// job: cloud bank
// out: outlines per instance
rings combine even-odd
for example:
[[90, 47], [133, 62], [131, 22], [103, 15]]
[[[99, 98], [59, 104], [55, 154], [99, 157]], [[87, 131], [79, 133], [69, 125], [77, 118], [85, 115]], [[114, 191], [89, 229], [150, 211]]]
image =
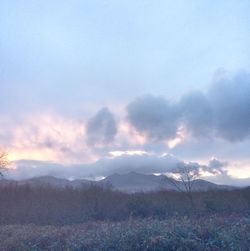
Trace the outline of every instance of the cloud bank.
[[154, 140], [169, 139], [174, 138], [176, 135], [178, 123], [179, 114], [178, 110], [176, 106], [170, 103], [162, 97], [156, 97], [149, 95], [137, 98], [136, 100], [132, 102], [127, 106], [128, 118], [129, 122], [139, 131], [146, 134], [149, 138]]
[[220, 174], [224, 173], [224, 168], [226, 165], [218, 160], [211, 160], [216, 161], [216, 165], [209, 164], [205, 165], [193, 162], [185, 162], [169, 154], [161, 156], [145, 154], [139, 155], [136, 154], [132, 155], [125, 154], [121, 156], [113, 158], [104, 158], [89, 164], [82, 164], [66, 166], [64, 165], [50, 162], [26, 160], [17, 161], [15, 162], [16, 168], [8, 171], [7, 177], [15, 179], [23, 179], [38, 176], [50, 175], [63, 178], [72, 178], [74, 179], [85, 178], [89, 179], [99, 177], [103, 177], [117, 173], [124, 174], [132, 171], [140, 173], [150, 174], [155, 173], [170, 173], [185, 167], [191, 170], [194, 170], [201, 173], [205, 171], [214, 174]]
[[146, 136], [150, 139], [159, 140], [167, 140], [175, 137], [179, 127], [184, 125], [190, 135], [196, 138], [214, 138], [218, 137], [224, 140], [232, 142], [242, 141], [250, 137], [250, 74], [244, 72], [240, 72], [235, 75], [231, 76], [225, 73], [217, 76], [214, 83], [210, 89], [205, 93], [195, 91], [183, 96], [178, 102], [172, 103], [162, 97], [145, 96], [138, 98], [127, 106], [128, 120], [135, 129]]

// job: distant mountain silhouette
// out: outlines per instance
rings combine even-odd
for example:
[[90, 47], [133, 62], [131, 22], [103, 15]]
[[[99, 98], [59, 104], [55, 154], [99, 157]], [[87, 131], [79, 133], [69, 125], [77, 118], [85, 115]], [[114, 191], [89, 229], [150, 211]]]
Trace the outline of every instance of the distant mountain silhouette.
[[0, 185], [4, 186], [7, 185], [11, 184], [20, 185], [28, 185], [32, 187], [43, 186], [41, 187], [48, 186], [59, 188], [64, 188], [69, 187], [76, 188], [87, 187], [91, 185], [92, 183], [96, 183], [89, 180], [82, 179], [80, 180], [72, 180], [72, 181], [67, 179], [59, 178], [52, 176], [40, 176], [32, 178], [21, 180], [10, 180], [4, 179], [0, 180]]
[[[178, 191], [177, 187], [173, 183], [177, 184], [179, 188], [183, 189], [184, 187], [182, 182], [175, 181], [171, 178], [164, 175], [152, 175], [142, 174], [134, 172], [130, 172], [126, 174], [115, 174], [108, 176], [104, 179], [99, 181], [92, 181], [84, 179], [72, 180], [58, 178], [51, 176], [44, 176], [36, 177], [29, 179], [16, 181], [4, 179], [0, 181], [0, 185], [4, 186], [9, 184], [24, 185], [26, 184], [32, 186], [50, 186], [60, 188], [64, 188], [69, 187], [76, 188], [87, 187], [91, 185], [95, 185], [105, 187], [111, 187], [112, 189], [130, 193], [137, 192], [145, 192], [161, 190], [173, 190]], [[219, 185], [200, 179], [192, 181], [192, 191], [204, 191], [211, 190], [224, 189], [229, 190], [234, 188], [233, 186]]]
[[[183, 190], [184, 186], [182, 182], [177, 181], [164, 175], [152, 175], [140, 174], [135, 172], [131, 172], [127, 174], [114, 174], [106, 178], [98, 183], [107, 183], [111, 184], [113, 188], [119, 190], [127, 192], [136, 192], [143, 191], [143, 192], [159, 190], [178, 190], [177, 186]], [[231, 189], [234, 187], [222, 185], [218, 185], [201, 179], [196, 180], [192, 181], [192, 191], [205, 191], [215, 189]], [[174, 183], [177, 185], [175, 187]]]
[[114, 174], [107, 177], [103, 180], [99, 182], [102, 183], [107, 183], [111, 184], [113, 188], [119, 190], [127, 192], [134, 192], [143, 191], [145, 192], [155, 190], [165, 189], [174, 190], [173, 185], [169, 184], [171, 183], [166, 181], [170, 178], [165, 177], [167, 176], [161, 175], [158, 176], [154, 175], [150, 175], [140, 174], [135, 172], [131, 172], [127, 174]]

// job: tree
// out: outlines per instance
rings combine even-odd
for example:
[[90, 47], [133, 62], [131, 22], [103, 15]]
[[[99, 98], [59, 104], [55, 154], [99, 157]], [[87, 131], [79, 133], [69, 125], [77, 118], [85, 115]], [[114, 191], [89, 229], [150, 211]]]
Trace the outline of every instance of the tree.
[[9, 162], [7, 159], [8, 154], [6, 153], [8, 152], [1, 151], [0, 154], [0, 176], [3, 176], [3, 172], [6, 168], [8, 166]]
[[193, 181], [200, 177], [201, 173], [200, 172], [200, 167], [198, 164], [194, 163], [187, 163], [189, 164], [183, 163], [179, 163], [176, 168], [171, 172], [174, 176], [174, 178], [169, 179], [169, 180], [174, 187], [179, 191], [185, 193], [185, 194], [190, 202], [190, 204], [193, 210], [195, 210], [195, 206], [193, 198], [193, 186], [194, 182]]

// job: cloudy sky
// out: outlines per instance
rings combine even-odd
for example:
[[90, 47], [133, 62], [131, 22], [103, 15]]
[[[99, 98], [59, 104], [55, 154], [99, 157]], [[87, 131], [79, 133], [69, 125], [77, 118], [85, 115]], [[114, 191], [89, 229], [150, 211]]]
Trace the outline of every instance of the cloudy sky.
[[[208, 179], [223, 183], [248, 182], [250, 177], [250, 19], [250, 4], [248, 0], [199, 1], [195, 0], [161, 1], [137, 0], [139, 1], [93, 0], [16, 1], [2, 0], [0, 7], [0, 146], [8, 152], [14, 169], [13, 175], [18, 178], [38, 175], [52, 174], [70, 177], [101, 177], [114, 172], [138, 171], [146, 173], [168, 172], [174, 169], [175, 163], [196, 164], [203, 168], [204, 175], [209, 175]], [[216, 167], [221, 172], [213, 172]]]

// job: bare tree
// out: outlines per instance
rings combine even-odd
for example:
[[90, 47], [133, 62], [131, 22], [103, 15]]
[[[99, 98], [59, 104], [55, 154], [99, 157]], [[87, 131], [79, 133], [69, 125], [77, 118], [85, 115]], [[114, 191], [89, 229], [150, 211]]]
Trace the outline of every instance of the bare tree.
[[199, 166], [195, 163], [191, 163], [185, 164], [186, 163], [181, 163], [176, 166], [178, 167], [171, 172], [174, 176], [174, 178], [169, 179], [169, 180], [174, 187], [179, 191], [185, 193], [187, 197], [190, 202], [192, 209], [195, 209], [195, 206], [193, 198], [193, 186], [194, 182], [193, 181], [200, 177], [200, 170]]
[[0, 151], [0, 176], [3, 176], [3, 171], [7, 169], [5, 168], [9, 165], [9, 161], [7, 159], [8, 153], [3, 151]]

